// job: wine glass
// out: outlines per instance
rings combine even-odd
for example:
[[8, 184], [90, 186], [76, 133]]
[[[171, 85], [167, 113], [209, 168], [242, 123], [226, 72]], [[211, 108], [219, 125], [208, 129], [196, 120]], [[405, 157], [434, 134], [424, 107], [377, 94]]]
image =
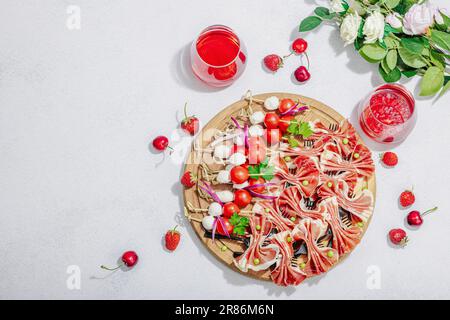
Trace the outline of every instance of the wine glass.
[[194, 74], [201, 80], [207, 84], [216, 87], [223, 87], [231, 84], [240, 77], [246, 67], [247, 57], [246, 47], [242, 41], [231, 28], [223, 25], [214, 25], [208, 27], [201, 32], [197, 39], [193, 41], [190, 54], [191, 58], [191, 63]]

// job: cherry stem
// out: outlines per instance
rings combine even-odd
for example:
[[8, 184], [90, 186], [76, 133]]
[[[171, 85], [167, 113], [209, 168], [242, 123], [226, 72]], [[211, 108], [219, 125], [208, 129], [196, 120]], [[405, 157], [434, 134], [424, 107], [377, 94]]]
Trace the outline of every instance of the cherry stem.
[[310, 66], [310, 62], [309, 57], [306, 51], [305, 50], [304, 54], [307, 60], [307, 68], [309, 72]]
[[101, 268], [106, 270], [113, 271], [117, 270], [118, 269], [124, 265], [123, 262], [121, 265], [120, 263], [117, 267], [113, 268], [110, 268], [103, 265], [100, 266]]
[[428, 214], [437, 210], [438, 208], [439, 207], [435, 207], [433, 208], [428, 210], [421, 214], [421, 216], [424, 216]]
[[293, 54], [294, 54], [293, 50], [291, 53], [290, 51], [290, 54], [283, 56], [283, 60], [288, 58]]

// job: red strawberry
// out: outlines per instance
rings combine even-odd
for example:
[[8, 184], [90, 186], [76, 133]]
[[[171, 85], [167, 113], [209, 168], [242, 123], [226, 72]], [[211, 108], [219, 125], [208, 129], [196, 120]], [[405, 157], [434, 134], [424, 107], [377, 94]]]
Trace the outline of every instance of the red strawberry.
[[184, 107], [184, 113], [185, 117], [182, 121], [181, 124], [181, 128], [186, 132], [193, 136], [194, 135], [198, 132], [199, 128], [199, 119], [194, 116], [188, 116], [187, 113], [187, 102]]
[[266, 56], [263, 61], [265, 66], [270, 70], [270, 71], [275, 72], [280, 68], [283, 67], [283, 59], [279, 56], [275, 54], [271, 54], [271, 55]]
[[386, 166], [393, 167], [397, 165], [398, 163], [398, 156], [393, 152], [386, 152], [381, 155], [381, 160]]
[[177, 226], [175, 226], [175, 228], [171, 230], [167, 231], [166, 235], [165, 236], [165, 245], [168, 250], [173, 251], [176, 249], [180, 241], [180, 238], [181, 234], [177, 231], [176, 230]]
[[301, 38], [299, 38], [295, 40], [292, 45], [292, 50], [297, 54], [301, 54], [305, 52], [308, 46], [308, 45], [307, 41]]
[[389, 235], [390, 241], [394, 244], [404, 246], [407, 244], [408, 240], [408, 238], [405, 231], [402, 229], [392, 229], [391, 231], [390, 229]]
[[197, 179], [195, 175], [191, 172], [190, 171], [186, 171], [183, 175], [181, 179], [181, 183], [186, 187], [189, 188], [193, 187], [196, 183]]
[[399, 201], [402, 207], [408, 207], [412, 205], [415, 201], [415, 196], [413, 192], [408, 190], [402, 192], [399, 198]]

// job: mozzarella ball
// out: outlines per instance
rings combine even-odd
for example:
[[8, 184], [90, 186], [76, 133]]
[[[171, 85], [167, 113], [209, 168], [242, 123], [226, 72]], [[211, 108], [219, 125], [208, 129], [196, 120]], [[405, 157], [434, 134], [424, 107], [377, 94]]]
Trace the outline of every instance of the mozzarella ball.
[[244, 164], [246, 161], [246, 157], [244, 154], [237, 152], [230, 156], [228, 160], [230, 164], [235, 165], [233, 166], [238, 166]]
[[280, 103], [279, 99], [275, 96], [270, 96], [272, 97], [267, 98], [264, 103], [264, 107], [269, 110], [274, 110], [278, 109]]
[[263, 136], [264, 134], [264, 130], [262, 126], [258, 125], [253, 125], [251, 126], [250, 127], [248, 132], [251, 137], [259, 136]]
[[222, 215], [222, 207], [219, 203], [215, 202], [214, 202], [209, 205], [208, 212], [209, 215], [215, 217], [213, 216], [218, 216]]
[[265, 117], [265, 114], [261, 111], [256, 111], [258, 112], [254, 112], [250, 117], [250, 122], [253, 124], [258, 124], [263, 122]]
[[220, 170], [216, 178], [216, 180], [220, 183], [230, 183], [231, 179], [230, 176], [230, 172], [227, 170]]
[[243, 136], [241, 133], [240, 135], [236, 135], [233, 139], [234, 144], [238, 145], [236, 146], [240, 146], [244, 145], [245, 141]]
[[223, 144], [215, 147], [214, 152], [214, 157], [222, 159], [228, 159], [231, 154], [232, 150], [232, 147], [227, 145], [223, 145]]
[[249, 182], [247, 181], [243, 182], [245, 183], [239, 184], [233, 184], [233, 188], [236, 189], [242, 189], [248, 186], [249, 186]]
[[202, 220], [202, 225], [204, 228], [204, 229], [209, 231], [212, 230], [214, 224], [215, 218], [212, 216], [205, 216]]
[[220, 191], [216, 192], [216, 193], [220, 200], [224, 203], [232, 202], [234, 199], [234, 193], [230, 191], [226, 190], [224, 191]]

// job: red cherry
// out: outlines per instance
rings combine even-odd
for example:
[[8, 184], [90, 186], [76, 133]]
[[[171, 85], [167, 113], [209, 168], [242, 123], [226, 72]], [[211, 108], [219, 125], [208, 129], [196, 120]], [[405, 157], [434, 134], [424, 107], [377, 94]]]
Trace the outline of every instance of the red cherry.
[[167, 148], [169, 147], [169, 141], [167, 137], [163, 136], [157, 136], [153, 141], [153, 146], [156, 150], [163, 151]]
[[294, 75], [297, 81], [301, 82], [305, 82], [310, 79], [310, 75], [311, 76], [309, 72], [305, 66], [301, 66], [295, 70]]
[[301, 54], [307, 50], [308, 45], [307, 41], [301, 38], [299, 38], [295, 40], [292, 45], [292, 49], [295, 53], [300, 54]]
[[110, 268], [103, 265], [102, 264], [101, 268], [104, 269], [112, 271], [117, 269], [123, 266], [124, 265], [128, 267], [129, 268], [131, 268], [137, 264], [138, 260], [138, 255], [133, 251], [127, 251], [121, 256], [122, 264], [120, 264], [116, 267], [114, 268]]
[[390, 230], [389, 235], [389, 237], [392, 243], [398, 245], [405, 246], [408, 241], [408, 238], [406, 233], [404, 230], [397, 228], [399, 229], [394, 229]]
[[422, 214], [420, 212], [415, 210], [410, 212], [407, 217], [407, 221], [409, 225], [414, 226], [419, 226], [423, 224], [423, 216], [424, 216], [438, 209], [439, 208], [435, 207], [431, 209], [426, 211]]

